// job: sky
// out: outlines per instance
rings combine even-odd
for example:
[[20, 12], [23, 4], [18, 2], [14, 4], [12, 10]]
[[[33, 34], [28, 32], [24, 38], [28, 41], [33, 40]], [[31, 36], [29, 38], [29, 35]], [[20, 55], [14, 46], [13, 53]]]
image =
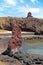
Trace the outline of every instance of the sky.
[[0, 17], [6, 16], [19, 17], [27, 17], [28, 12], [31, 12], [33, 17], [39, 18], [43, 18], [43, 0], [0, 0]]

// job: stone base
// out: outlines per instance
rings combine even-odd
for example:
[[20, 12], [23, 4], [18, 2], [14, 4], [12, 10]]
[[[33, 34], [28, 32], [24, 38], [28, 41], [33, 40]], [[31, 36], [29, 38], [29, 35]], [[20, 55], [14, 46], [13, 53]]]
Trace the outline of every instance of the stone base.
[[[15, 62], [15, 59], [21, 63], [21, 65], [43, 65], [43, 55], [42, 57], [40, 56], [39, 58], [39, 55], [33, 55], [33, 56], [27, 53], [22, 49], [18, 49], [18, 52], [17, 52], [12, 55], [10, 54], [12, 53], [7, 53], [8, 57], [13, 58]], [[4, 56], [6, 55], [2, 55], [0, 56]], [[7, 58], [6, 57], [6, 59], [7, 59]], [[4, 61], [5, 61], [5, 60], [4, 59]]]

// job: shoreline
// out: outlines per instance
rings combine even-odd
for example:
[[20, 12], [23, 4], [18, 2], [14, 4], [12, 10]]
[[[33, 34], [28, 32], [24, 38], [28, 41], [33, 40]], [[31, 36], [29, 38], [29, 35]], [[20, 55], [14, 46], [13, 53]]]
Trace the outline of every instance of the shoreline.
[[[30, 34], [30, 32], [21, 32], [21, 37], [26, 40], [27, 39], [31, 40], [31, 39], [43, 39], [43, 35], [35, 35], [33, 34], [34, 35]], [[12, 36], [12, 31], [0, 30], [0, 38], [3, 38], [3, 37], [11, 37]], [[31, 33], [33, 33], [32, 31]], [[29, 35], [30, 34], [30, 35]]]
[[[11, 57], [7, 55], [0, 55], [0, 64], [3, 65], [3, 63], [6, 65], [10, 65], [10, 64], [13, 65], [43, 65], [43, 56], [38, 54], [29, 54], [28, 52], [28, 54], [25, 52], [20, 50], [21, 52], [21, 54], [18, 50], [19, 53], [17, 55], [17, 53], [13, 55], [15, 56]], [[15, 59], [15, 57], [16, 57], [16, 58]], [[15, 62], [16, 62], [16, 63], [15, 64]], [[18, 64], [18, 63], [19, 63], [20, 64]], [[7, 64], [7, 63], [8, 63], [8, 64]]]
[[[27, 33], [25, 34], [25, 32], [21, 32], [21, 37], [25, 39], [29, 39], [30, 41], [31, 39], [43, 39], [43, 35], [28, 35]], [[6, 32], [0, 32], [0, 38], [1, 38], [1, 35], [3, 37], [5, 36], [5, 37], [11, 37], [12, 36], [12, 32], [11, 31], [9, 32], [9, 31], [6, 31]], [[25, 35], [24, 34], [25, 34]]]
[[28, 53], [30, 56], [34, 56], [38, 57], [43, 58], [43, 55], [39, 54], [35, 54], [31, 53], [32, 54]]

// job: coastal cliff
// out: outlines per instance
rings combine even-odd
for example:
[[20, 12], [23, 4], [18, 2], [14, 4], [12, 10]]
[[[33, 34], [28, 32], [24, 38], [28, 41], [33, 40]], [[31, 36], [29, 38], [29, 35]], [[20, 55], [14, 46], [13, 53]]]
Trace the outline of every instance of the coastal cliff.
[[15, 22], [18, 23], [18, 24], [22, 30], [22, 31], [35, 32], [35, 34], [43, 34], [43, 19], [40, 19], [32, 17], [21, 18], [13, 17], [0, 17], [0, 29], [8, 30], [11, 31], [12, 29], [12, 27]]

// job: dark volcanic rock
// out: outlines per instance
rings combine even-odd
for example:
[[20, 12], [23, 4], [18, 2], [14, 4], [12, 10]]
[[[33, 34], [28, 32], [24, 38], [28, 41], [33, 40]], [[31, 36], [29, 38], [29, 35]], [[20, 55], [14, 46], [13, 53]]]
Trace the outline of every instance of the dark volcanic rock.
[[[6, 55], [5, 57], [4, 55], [0, 55], [0, 65], [2, 64], [2, 65], [22, 65], [17, 59], [12, 58]], [[3, 64], [3, 63], [5, 63]]]
[[[42, 57], [36, 56], [38, 55], [32, 56], [24, 51], [23, 49], [19, 49], [18, 52], [17, 51], [14, 55], [10, 55], [5, 58], [4, 59], [2, 54], [1, 56], [0, 59], [1, 57], [0, 61], [7, 62], [12, 62], [10, 63], [17, 61], [18, 61], [22, 64], [20, 65], [43, 65], [43, 55]], [[11, 59], [9, 61], [9, 56]], [[4, 58], [6, 56], [5, 54]]]

